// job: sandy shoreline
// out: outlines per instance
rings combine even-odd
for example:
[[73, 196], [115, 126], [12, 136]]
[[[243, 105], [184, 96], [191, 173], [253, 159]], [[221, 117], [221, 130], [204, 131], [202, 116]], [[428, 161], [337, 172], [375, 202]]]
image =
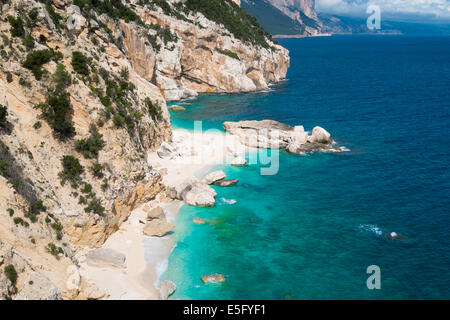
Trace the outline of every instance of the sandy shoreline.
[[[89, 266], [86, 261], [87, 250], [79, 254], [81, 276], [105, 293], [103, 299], [135, 299], [139, 300], [160, 299], [159, 292], [159, 279], [167, 268], [169, 257], [175, 245], [170, 233], [163, 237], [149, 237], [143, 235], [143, 229], [146, 221], [147, 211], [160, 205], [165, 211], [167, 222], [173, 223], [183, 203], [179, 201], [162, 202], [158, 195], [157, 198], [132, 211], [129, 217], [111, 237], [103, 244], [101, 248], [109, 248], [126, 255], [126, 268], [100, 267]], [[215, 165], [220, 164], [236, 156], [244, 156], [249, 148], [242, 145], [236, 136], [228, 135], [220, 131], [202, 133], [200, 138], [192, 131], [181, 129], [173, 129], [173, 144], [178, 146], [183, 153], [174, 158], [161, 159], [155, 151], [148, 154], [148, 164], [162, 173], [164, 185], [174, 187], [180, 184], [188, 178], [203, 178]]]

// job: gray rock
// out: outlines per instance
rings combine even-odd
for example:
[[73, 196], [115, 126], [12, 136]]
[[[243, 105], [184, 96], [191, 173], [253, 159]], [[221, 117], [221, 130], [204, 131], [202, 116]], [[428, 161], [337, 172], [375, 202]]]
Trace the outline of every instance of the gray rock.
[[167, 300], [169, 296], [173, 294], [176, 289], [176, 287], [175, 283], [169, 280], [165, 280], [161, 282], [160, 289], [160, 298], [163, 300]]
[[224, 187], [232, 186], [237, 184], [239, 180], [237, 179], [222, 179], [224, 180], [220, 180], [213, 183], [213, 185]]
[[222, 180], [225, 178], [226, 178], [226, 174], [221, 170], [217, 171], [215, 171], [210, 173], [207, 175], [206, 175], [204, 179], [207, 184], [212, 184], [217, 181]]
[[176, 149], [166, 142], [163, 142], [157, 151], [158, 156], [161, 158], [172, 158], [177, 155], [177, 153]]
[[144, 235], [151, 236], [162, 237], [173, 230], [175, 226], [173, 224], [165, 222], [164, 220], [158, 219], [154, 219], [154, 220], [147, 222], [143, 230]]
[[216, 191], [207, 184], [199, 183], [195, 183], [192, 187], [185, 195], [183, 199], [187, 204], [194, 206], [209, 207], [214, 206], [215, 202], [215, 198], [217, 195]]
[[159, 206], [157, 207], [152, 209], [148, 212], [147, 217], [148, 220], [159, 219], [163, 219], [165, 218], [165, 214], [163, 209]]
[[39, 273], [34, 271], [25, 282], [22, 289], [16, 297], [17, 300], [62, 300], [61, 294], [55, 285], [48, 279]]
[[109, 248], [102, 248], [92, 251], [86, 256], [88, 265], [96, 267], [109, 267], [124, 268], [126, 267], [125, 263], [126, 259], [125, 255], [114, 250]]

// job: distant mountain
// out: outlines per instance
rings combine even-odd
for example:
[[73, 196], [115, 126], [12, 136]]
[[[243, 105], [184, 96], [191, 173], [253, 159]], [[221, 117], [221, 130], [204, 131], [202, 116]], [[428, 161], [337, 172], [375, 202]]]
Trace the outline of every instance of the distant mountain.
[[380, 30], [368, 30], [365, 18], [349, 17], [330, 15], [319, 12], [318, 17], [322, 23], [322, 32], [334, 34], [395, 34], [418, 35], [427, 35], [442, 34], [450, 35], [450, 25], [446, 24], [429, 24], [413, 22], [403, 22], [382, 20]]
[[261, 25], [272, 34], [277, 35], [316, 35], [320, 33], [322, 25], [318, 18], [314, 8], [315, 4], [315, 0], [241, 0], [241, 7], [257, 18]]

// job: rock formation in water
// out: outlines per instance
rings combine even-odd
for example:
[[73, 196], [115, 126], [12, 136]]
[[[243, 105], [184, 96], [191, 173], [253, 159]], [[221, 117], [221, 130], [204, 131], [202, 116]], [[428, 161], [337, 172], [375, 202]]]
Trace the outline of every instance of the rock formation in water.
[[316, 151], [325, 150], [340, 150], [339, 148], [332, 146], [333, 142], [329, 133], [324, 129], [320, 127], [315, 127], [310, 134], [304, 130], [304, 126], [298, 126], [292, 127], [282, 123], [272, 120], [268, 120], [254, 121], [224, 122], [223, 127], [226, 131], [239, 137], [241, 143], [249, 147], [271, 149], [286, 149], [289, 153], [303, 154]]
[[[147, 164], [146, 153], [171, 140], [170, 118], [165, 101], [194, 96], [199, 92], [238, 92], [265, 89], [271, 83], [284, 79], [289, 63], [288, 51], [276, 43], [250, 16], [229, 0], [112, 1], [70, 0], [6, 0], [1, 2], [0, 19], [0, 241], [0, 298], [46, 299], [101, 298], [108, 295], [79, 275], [78, 253], [87, 247], [99, 247], [125, 221], [133, 209], [166, 191], [159, 172]], [[207, 188], [208, 198], [194, 191], [205, 187], [199, 186], [190, 191], [188, 198], [202, 205], [213, 205], [215, 195]], [[109, 252], [91, 254], [91, 261], [120, 265], [120, 257]], [[214, 1], [218, 4], [208, 11], [201, 4], [205, 1]], [[240, 19], [227, 19], [232, 16]]]

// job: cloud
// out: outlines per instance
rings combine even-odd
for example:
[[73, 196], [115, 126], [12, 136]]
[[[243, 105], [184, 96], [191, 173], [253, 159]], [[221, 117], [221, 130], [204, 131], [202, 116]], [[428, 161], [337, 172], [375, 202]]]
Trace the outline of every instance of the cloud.
[[379, 6], [383, 15], [386, 15], [392, 17], [405, 17], [410, 16], [425, 17], [443, 20], [450, 20], [450, 0], [316, 0], [316, 7], [317, 11], [326, 13], [347, 15], [362, 16], [366, 16], [366, 10], [369, 4], [374, 4]]

